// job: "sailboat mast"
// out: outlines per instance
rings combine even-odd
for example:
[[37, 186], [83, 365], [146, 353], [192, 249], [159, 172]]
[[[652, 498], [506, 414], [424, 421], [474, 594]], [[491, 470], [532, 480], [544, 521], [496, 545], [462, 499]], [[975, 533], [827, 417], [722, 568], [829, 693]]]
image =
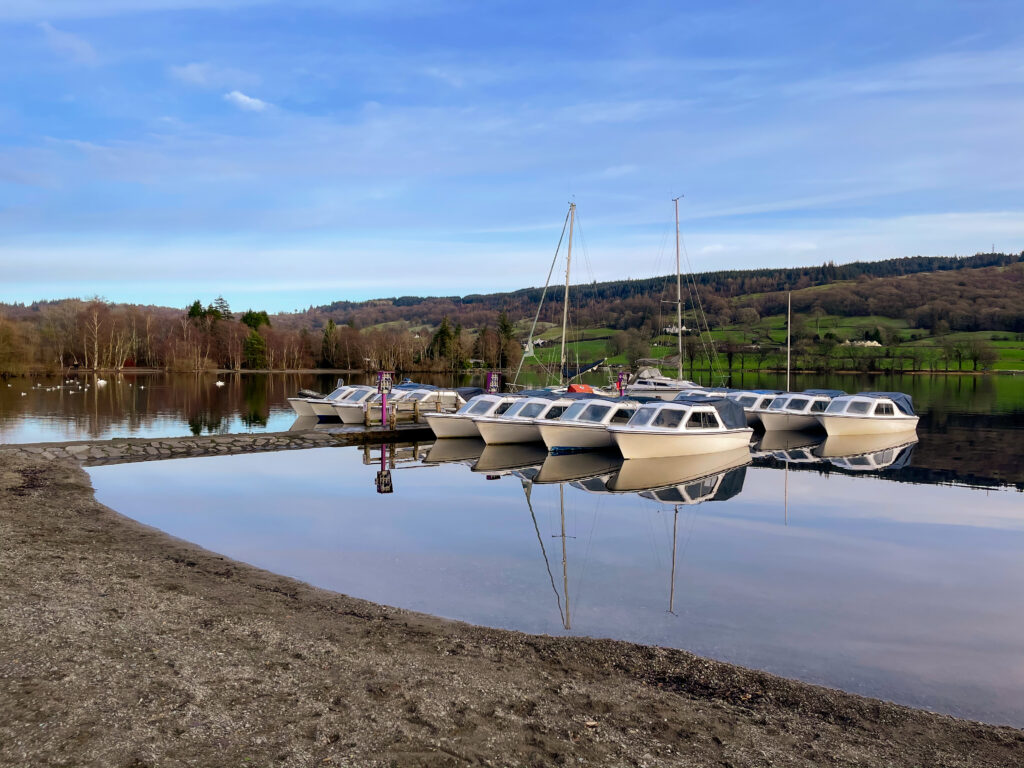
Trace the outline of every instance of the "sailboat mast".
[[786, 392], [791, 391], [790, 386], [791, 351], [791, 291], [788, 295], [787, 322], [787, 345]]
[[680, 198], [674, 198], [675, 212], [676, 256], [677, 278], [677, 329], [678, 351], [678, 377], [681, 381], [683, 377], [683, 368], [682, 364], [683, 358], [682, 324], [681, 315], [682, 306], [681, 287], [680, 248], [679, 221], [678, 202]]
[[559, 385], [561, 386], [564, 382], [566, 365], [567, 361], [566, 354], [566, 341], [568, 318], [570, 277], [574, 222], [575, 204], [570, 202], [570, 219], [566, 274], [565, 290], [563, 312], [563, 323], [560, 358]]
[[571, 622], [568, 587], [567, 558], [565, 524], [564, 484], [559, 484], [560, 498], [561, 524], [561, 530], [563, 562], [563, 589], [565, 600], [565, 629], [571, 630]]

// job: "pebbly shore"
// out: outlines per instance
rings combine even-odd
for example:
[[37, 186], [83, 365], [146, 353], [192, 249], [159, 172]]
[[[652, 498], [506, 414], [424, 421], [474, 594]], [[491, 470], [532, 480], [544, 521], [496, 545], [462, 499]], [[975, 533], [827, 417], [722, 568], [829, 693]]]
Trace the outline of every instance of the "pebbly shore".
[[3, 450], [0, 463], [0, 765], [109, 766], [532, 766], [565, 765], [654, 766], [1009, 766], [1024, 762], [1024, 731], [959, 720], [783, 679], [673, 650], [602, 640], [537, 636], [465, 625], [370, 603], [319, 589], [233, 561], [127, 519], [95, 501], [88, 477], [75, 459]]

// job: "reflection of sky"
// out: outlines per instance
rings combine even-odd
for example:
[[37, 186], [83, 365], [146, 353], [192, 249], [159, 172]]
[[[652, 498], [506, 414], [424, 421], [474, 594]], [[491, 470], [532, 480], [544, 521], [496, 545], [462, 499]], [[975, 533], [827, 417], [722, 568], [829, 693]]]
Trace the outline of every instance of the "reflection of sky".
[[[632, 495], [593, 495], [565, 486], [566, 549], [572, 633], [673, 646], [810, 681], [990, 721], [1024, 725], [1024, 561], [1024, 506], [1017, 492], [892, 483], [876, 478], [789, 472], [789, 508], [784, 503], [784, 472], [748, 467], [743, 491], [732, 500], [679, 508], [674, 615], [668, 613], [674, 517], [672, 507]], [[562, 543], [558, 485], [532, 487], [540, 543], [518, 478], [488, 480], [460, 464], [395, 470], [393, 496], [375, 494], [376, 464], [364, 466], [355, 448], [305, 451], [90, 468], [100, 501], [137, 519], [237, 559], [359, 597], [477, 623], [555, 634], [564, 632], [553, 586], [562, 593]]]

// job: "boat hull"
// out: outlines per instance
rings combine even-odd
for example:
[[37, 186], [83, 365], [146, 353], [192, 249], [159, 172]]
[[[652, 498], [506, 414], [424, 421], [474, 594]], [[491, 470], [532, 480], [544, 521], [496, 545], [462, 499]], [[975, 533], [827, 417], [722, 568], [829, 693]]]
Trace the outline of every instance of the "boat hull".
[[[350, 405], [337, 405], [333, 406], [333, 414], [346, 424], [363, 424], [365, 419], [365, 408], [361, 405], [352, 404]], [[377, 407], [379, 416], [379, 404]]]
[[610, 433], [625, 459], [646, 459], [673, 456], [683, 456], [725, 451], [748, 446], [753, 431], [749, 426], [741, 429], [707, 432], [645, 432], [638, 430], [617, 430]]
[[553, 423], [538, 426], [541, 438], [550, 451], [565, 450], [587, 450], [610, 447], [614, 445], [610, 434], [605, 425], [596, 425], [590, 426]]
[[312, 407], [306, 399], [302, 398], [288, 398], [287, 400], [298, 417], [309, 417], [316, 416], [312, 408]]
[[471, 417], [463, 415], [443, 414], [431, 414], [424, 417], [437, 438], [481, 438], [480, 432], [476, 424]]
[[795, 414], [780, 412], [759, 412], [760, 421], [766, 431], [780, 430], [785, 431], [797, 431], [813, 429], [818, 429], [820, 425], [816, 415], [808, 414]]
[[480, 419], [475, 422], [481, 437], [488, 445], [497, 444], [512, 444], [538, 442], [542, 440], [539, 428], [536, 424], [525, 420], [503, 419]]
[[911, 432], [915, 430], [919, 420], [917, 416], [880, 417], [821, 414], [815, 418], [830, 436], [892, 434]]

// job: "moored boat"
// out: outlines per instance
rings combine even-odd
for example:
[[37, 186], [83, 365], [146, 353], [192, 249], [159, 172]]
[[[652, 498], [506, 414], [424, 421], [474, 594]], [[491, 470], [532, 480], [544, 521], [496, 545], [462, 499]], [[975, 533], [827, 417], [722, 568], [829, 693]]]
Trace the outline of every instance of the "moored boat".
[[335, 398], [327, 397], [319, 400], [313, 399], [307, 401], [311, 407], [314, 415], [322, 420], [338, 418], [333, 407], [339, 403], [361, 403], [377, 392], [375, 387], [360, 385], [348, 387], [348, 391]]
[[714, 400], [697, 398], [691, 401], [679, 400], [663, 403], [653, 402], [644, 404], [626, 424], [609, 426], [608, 430], [625, 459], [630, 459], [688, 455], [726, 450], [748, 446], [753, 430], [746, 425], [746, 418], [741, 406], [725, 398]]
[[829, 404], [835, 398], [847, 394], [838, 390], [826, 390], [810, 389], [799, 393], [789, 392], [776, 395], [767, 407], [751, 409], [760, 419], [765, 430], [784, 430], [795, 431], [820, 428], [817, 415], [825, 412]]
[[886, 434], [900, 433], [916, 430], [919, 418], [914, 412], [911, 396], [902, 393], [888, 392], [864, 392], [853, 395], [846, 395], [834, 398], [828, 405], [824, 412], [817, 415], [816, 420], [825, 430], [829, 436]]
[[780, 390], [734, 390], [728, 392], [725, 396], [743, 406], [748, 426], [753, 427], [761, 423], [760, 410], [767, 409], [776, 397], [785, 393]]
[[488, 445], [538, 442], [542, 441], [539, 424], [547, 420], [557, 419], [580, 398], [553, 393], [521, 393], [525, 397], [500, 415], [475, 417], [474, 420], [481, 436]]
[[426, 415], [426, 420], [437, 438], [471, 437], [480, 439], [480, 432], [473, 418], [484, 416], [495, 416], [505, 412], [516, 402], [522, 399], [519, 395], [483, 394], [472, 398], [461, 408], [454, 413], [433, 413]]
[[311, 403], [315, 401], [330, 400], [335, 400], [351, 391], [353, 387], [349, 385], [343, 385], [339, 378], [339, 386], [326, 396], [320, 397], [295, 397], [287, 398], [287, 401], [298, 417], [312, 417], [316, 415], [313, 410]]
[[626, 424], [635, 414], [641, 403], [632, 399], [616, 399], [593, 397], [574, 402], [558, 419], [543, 422], [537, 421], [541, 437], [549, 451], [587, 450], [610, 447], [614, 445], [612, 438], [608, 430], [611, 425]]

